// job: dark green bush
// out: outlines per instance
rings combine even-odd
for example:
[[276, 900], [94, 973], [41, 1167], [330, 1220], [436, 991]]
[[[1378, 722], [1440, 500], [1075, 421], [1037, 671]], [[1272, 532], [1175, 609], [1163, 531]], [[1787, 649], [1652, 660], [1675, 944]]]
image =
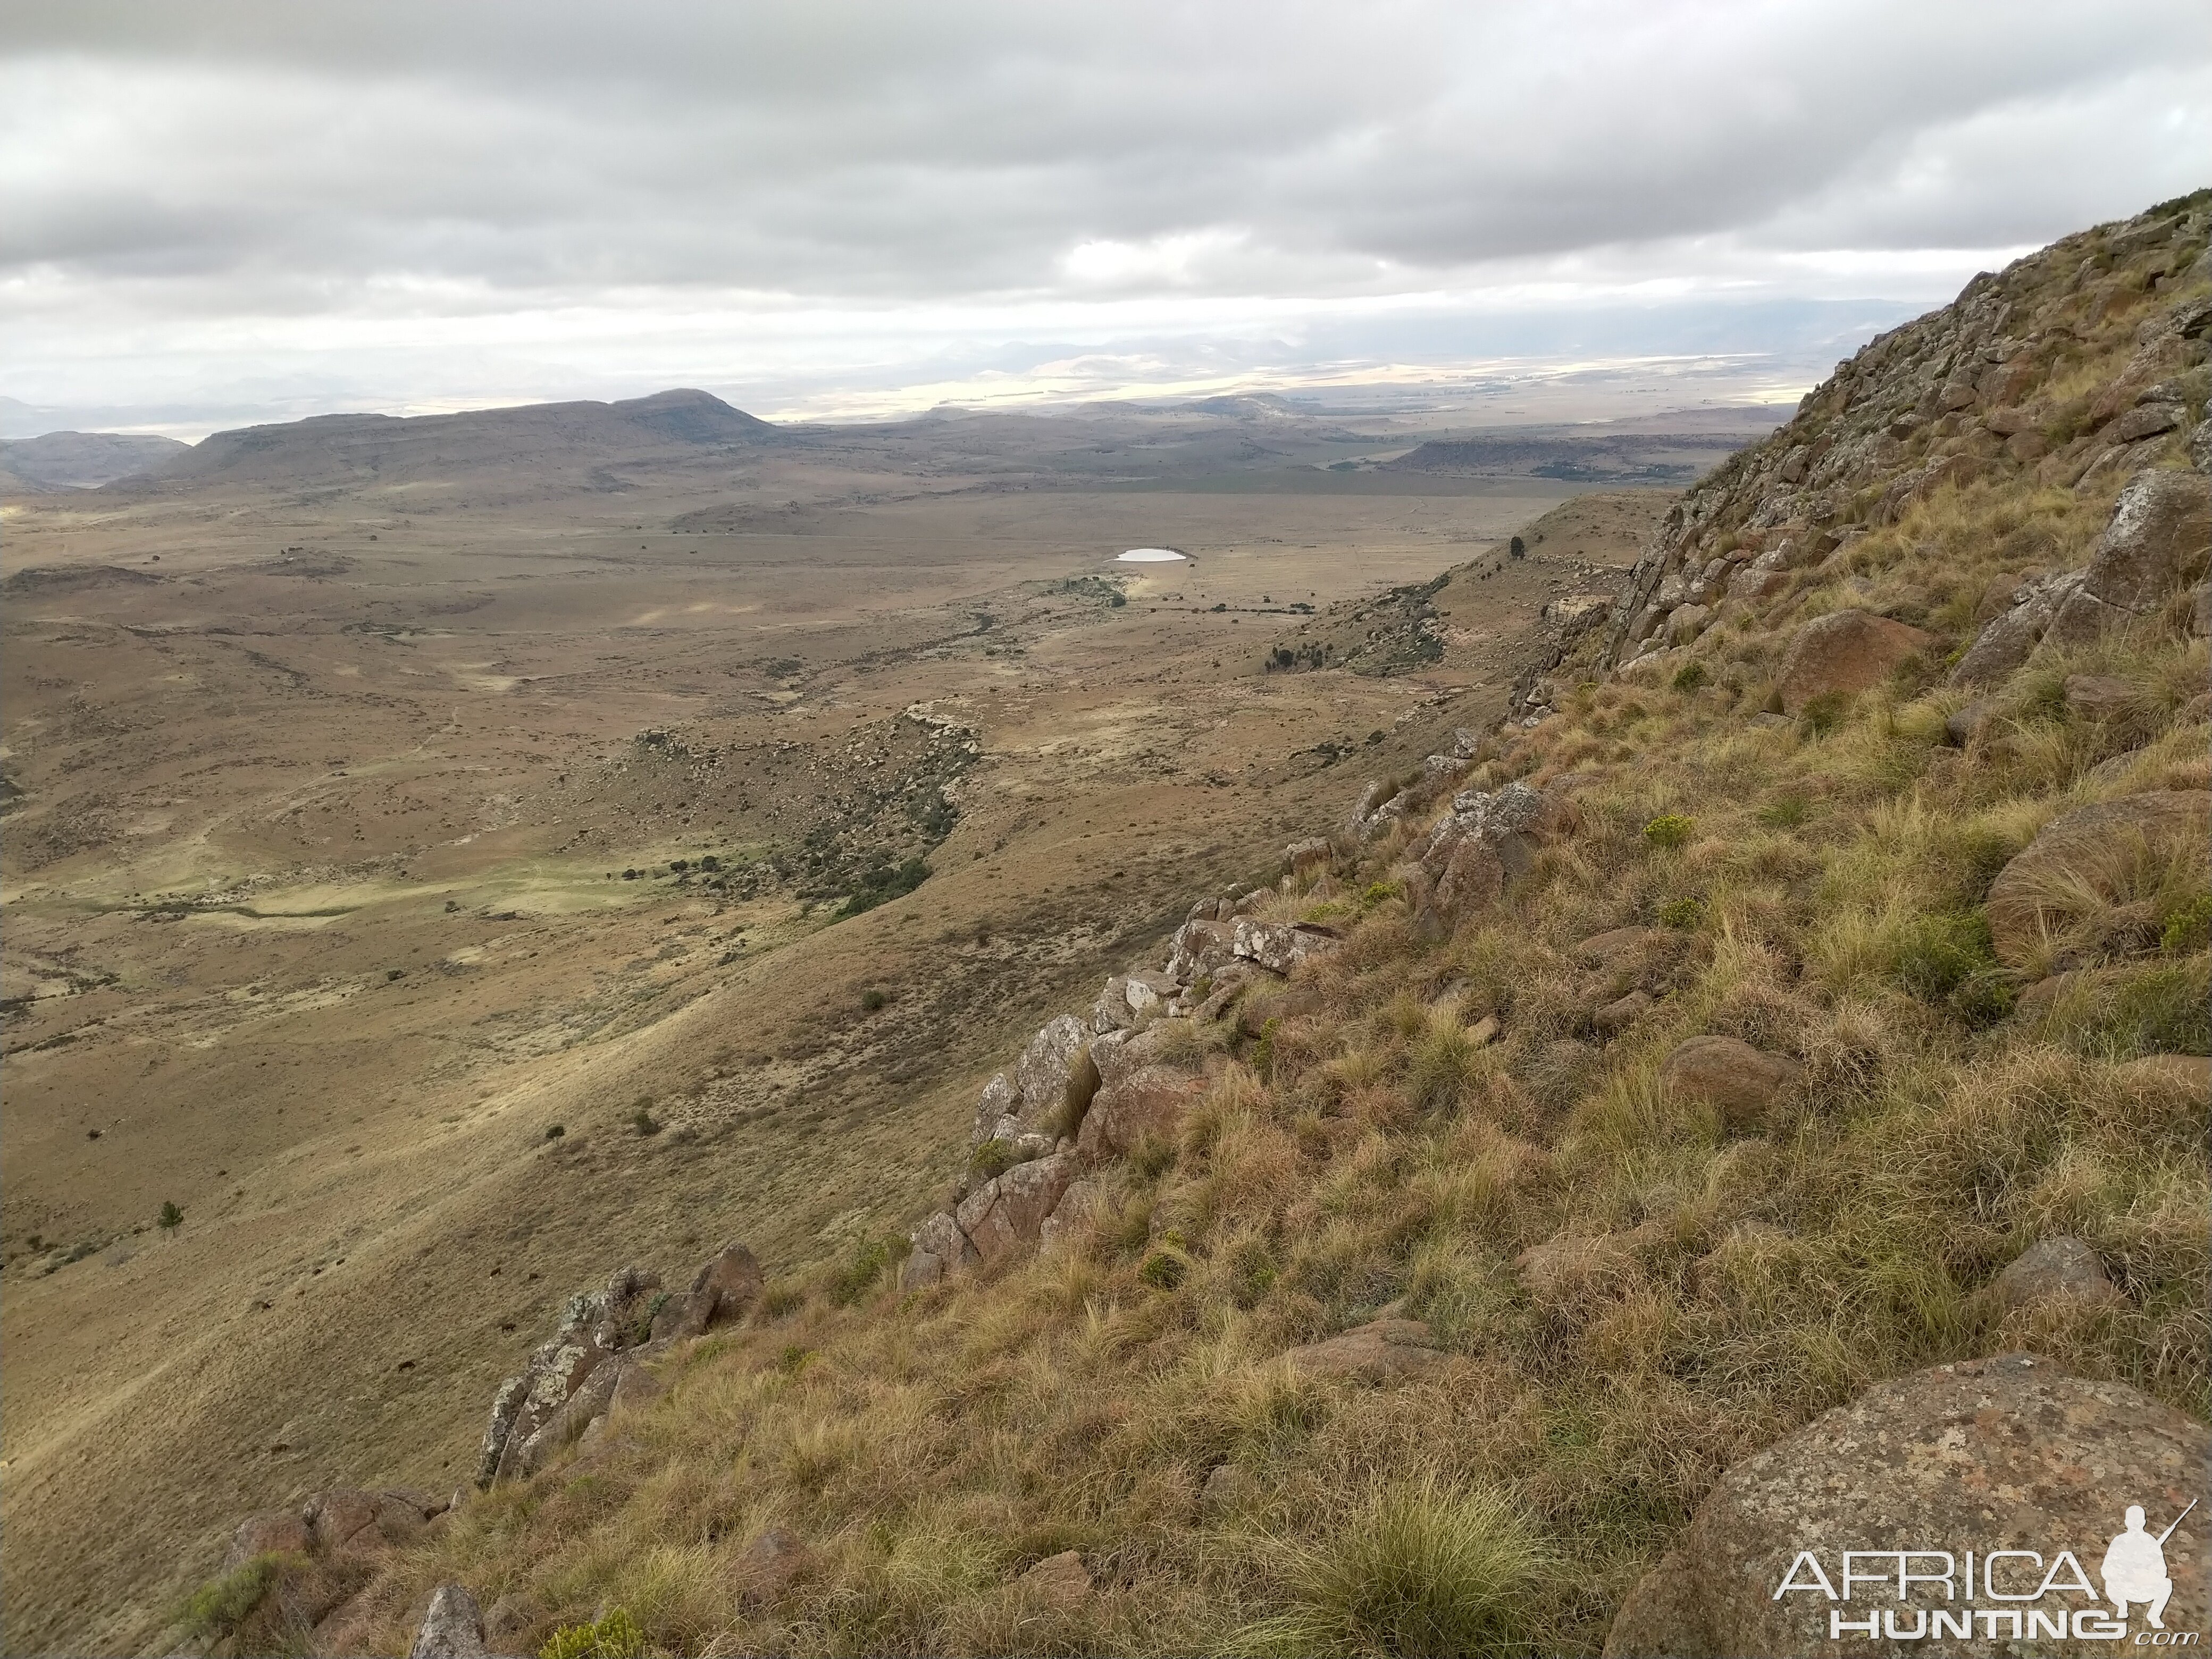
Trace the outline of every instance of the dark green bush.
[[1654, 847], [1667, 849], [1679, 848], [1689, 841], [1694, 830], [1693, 820], [1680, 813], [1669, 813], [1654, 818], [1644, 825], [1642, 833], [1646, 842]]

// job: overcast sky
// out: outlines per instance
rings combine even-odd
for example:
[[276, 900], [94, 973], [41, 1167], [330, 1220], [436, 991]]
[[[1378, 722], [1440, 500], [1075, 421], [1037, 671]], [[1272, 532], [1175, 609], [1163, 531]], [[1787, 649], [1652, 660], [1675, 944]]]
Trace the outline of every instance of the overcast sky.
[[0, 1], [0, 394], [46, 410], [181, 432], [340, 408], [426, 409], [702, 385], [767, 413], [875, 413], [932, 403], [1252, 386], [1455, 385], [1593, 362], [1791, 391], [1874, 329], [1949, 297], [1969, 275], [2069, 231], [2212, 181], [2212, 6], [2201, 0], [1727, 3], [1346, 0], [1216, 3], [608, 3]]

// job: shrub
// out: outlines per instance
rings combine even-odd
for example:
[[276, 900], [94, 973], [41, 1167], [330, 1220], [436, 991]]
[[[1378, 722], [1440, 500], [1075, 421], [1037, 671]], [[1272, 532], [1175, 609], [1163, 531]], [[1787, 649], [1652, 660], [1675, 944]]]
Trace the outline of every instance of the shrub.
[[617, 1607], [593, 1622], [559, 1626], [540, 1649], [540, 1659], [641, 1659], [647, 1650], [644, 1634], [636, 1620], [626, 1609]]
[[157, 1225], [165, 1231], [173, 1231], [180, 1225], [185, 1218], [183, 1211], [173, 1200], [164, 1200], [160, 1208], [157, 1217]]
[[976, 1147], [970, 1158], [970, 1169], [987, 1180], [995, 1177], [1012, 1164], [1012, 1146], [1003, 1139], [994, 1137]]
[[1316, 1545], [1277, 1540], [1273, 1550], [1294, 1608], [1242, 1632], [1235, 1645], [1243, 1652], [1389, 1655], [1425, 1659], [1502, 1654], [1525, 1648], [1530, 1636], [1525, 1609], [1549, 1569], [1548, 1553], [1526, 1518], [1506, 1498], [1487, 1492], [1456, 1492], [1428, 1477], [1385, 1488], [1347, 1517], [1339, 1529]]
[[565, 1125], [556, 1123], [548, 1127], [544, 1138], [549, 1141], [562, 1139], [565, 1134]]
[[833, 1273], [827, 1286], [827, 1297], [834, 1306], [847, 1307], [856, 1304], [875, 1284], [895, 1255], [895, 1247], [890, 1240], [878, 1239], [857, 1247], [849, 1259]]
[[663, 1125], [653, 1116], [648, 1108], [641, 1105], [633, 1113], [630, 1121], [636, 1133], [641, 1136], [649, 1136], [659, 1133]]
[[233, 1571], [203, 1585], [187, 1599], [179, 1614], [180, 1620], [194, 1635], [204, 1639], [219, 1639], [229, 1636], [254, 1613], [280, 1577], [288, 1559], [282, 1554], [266, 1553], [254, 1557]]
[[1189, 1261], [1180, 1251], [1164, 1249], [1153, 1252], [1146, 1257], [1139, 1270], [1140, 1278], [1147, 1284], [1164, 1291], [1174, 1289], [1182, 1282], [1188, 1271]]
[[2212, 939], [2212, 892], [2201, 892], [2169, 913], [2164, 920], [2160, 941], [2162, 949], [2170, 953], [2183, 953], [2204, 948]]
[[1668, 813], [1654, 818], [1643, 826], [1643, 836], [1648, 845], [1664, 849], [1675, 849], [1686, 845], [1693, 833], [1694, 823], [1689, 817], [1677, 813]]
[[1696, 897], [1683, 897], [1666, 902], [1658, 907], [1657, 917], [1662, 925], [1671, 928], [1687, 929], [1696, 927], [1702, 918], [1704, 911], [1703, 902]]
[[890, 1000], [889, 994], [879, 988], [871, 988], [862, 993], [860, 1000], [860, 1006], [864, 1012], [873, 1013], [886, 1006]]
[[1699, 661], [1691, 661], [1676, 671], [1671, 682], [1673, 690], [1684, 693], [1694, 692], [1707, 684], [1709, 677], [1705, 665]]

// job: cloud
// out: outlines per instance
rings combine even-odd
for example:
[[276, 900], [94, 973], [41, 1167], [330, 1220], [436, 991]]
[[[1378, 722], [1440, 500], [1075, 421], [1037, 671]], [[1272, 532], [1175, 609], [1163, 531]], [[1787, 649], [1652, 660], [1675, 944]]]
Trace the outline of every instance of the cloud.
[[386, 363], [386, 399], [428, 393], [420, 362], [456, 333], [484, 344], [511, 381], [529, 357], [599, 375], [625, 339], [702, 342], [717, 362], [771, 362], [796, 315], [833, 356], [921, 357], [1042, 307], [1078, 307], [1085, 340], [1216, 325], [1188, 307], [1212, 298], [1228, 313], [1328, 319], [1364, 303], [1449, 313], [1615, 305], [1633, 296], [1939, 299], [1980, 261], [2191, 189], [2212, 145], [2212, 15], [2197, 0], [2057, 0], [2043, 4], [1575, 0], [1471, 6], [1456, 0], [1192, 4], [566, 3], [564, 0], [390, 0], [372, 8], [207, 0], [186, 8], [76, 0], [14, 9], [0, 50], [0, 317], [34, 398], [128, 402], [142, 381], [317, 376], [361, 394]]

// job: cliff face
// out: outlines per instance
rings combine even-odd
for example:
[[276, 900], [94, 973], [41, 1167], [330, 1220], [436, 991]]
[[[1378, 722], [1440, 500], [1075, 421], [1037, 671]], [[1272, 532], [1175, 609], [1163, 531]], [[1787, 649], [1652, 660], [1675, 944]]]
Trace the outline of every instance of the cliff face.
[[[1779, 1528], [1822, 1527], [1821, 1549], [1899, 1547], [1980, 1523], [1951, 1503], [1979, 1480], [2024, 1492], [2006, 1539], [2075, 1537], [2103, 1515], [2045, 1467], [2098, 1467], [2171, 1520], [2212, 1411], [2203, 1148], [2212, 1103], [2212, 763], [2209, 194], [2059, 243], [1860, 352], [1781, 431], [1698, 484], [1668, 518], [1612, 608], [1576, 619], [1496, 731], [1455, 732], [1254, 884], [1200, 898], [1175, 938], [1036, 1033], [987, 1085], [946, 1206], [915, 1230], [678, 1321], [667, 1306], [620, 1324], [622, 1385], [564, 1404], [407, 1551], [355, 1565], [323, 1626], [285, 1626], [326, 1565], [240, 1565], [233, 1639], [396, 1650], [442, 1580], [485, 1592], [489, 1640], [582, 1652], [615, 1627], [675, 1651], [1824, 1651], [1826, 1628], [1784, 1626], [1762, 1579]], [[1974, 1439], [1991, 1396], [2067, 1422], [2049, 1444]], [[1895, 1538], [1852, 1533], [1874, 1506]]]

